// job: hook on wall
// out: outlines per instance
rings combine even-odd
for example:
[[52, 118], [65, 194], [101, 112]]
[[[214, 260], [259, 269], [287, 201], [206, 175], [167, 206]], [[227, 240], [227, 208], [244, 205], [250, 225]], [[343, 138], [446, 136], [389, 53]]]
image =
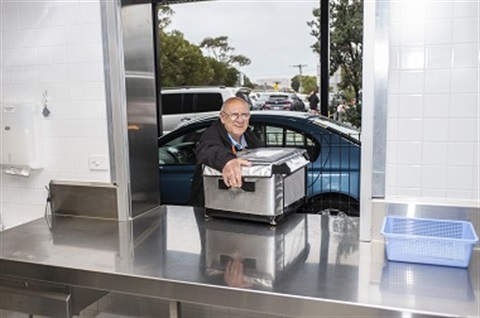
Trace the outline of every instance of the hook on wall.
[[42, 113], [44, 117], [48, 117], [50, 114], [51, 113], [49, 109], [48, 108], [48, 90], [45, 90], [43, 94], [43, 108]]

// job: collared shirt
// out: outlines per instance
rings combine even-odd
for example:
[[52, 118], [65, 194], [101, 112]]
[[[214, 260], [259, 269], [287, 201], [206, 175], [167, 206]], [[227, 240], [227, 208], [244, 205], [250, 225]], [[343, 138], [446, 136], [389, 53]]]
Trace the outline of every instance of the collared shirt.
[[[240, 143], [238, 143], [229, 133], [228, 136], [232, 144], [232, 150], [241, 151], [246, 149], [247, 147], [248, 146], [245, 138], [243, 134], [240, 138]], [[235, 151], [234, 152], [235, 154]]]

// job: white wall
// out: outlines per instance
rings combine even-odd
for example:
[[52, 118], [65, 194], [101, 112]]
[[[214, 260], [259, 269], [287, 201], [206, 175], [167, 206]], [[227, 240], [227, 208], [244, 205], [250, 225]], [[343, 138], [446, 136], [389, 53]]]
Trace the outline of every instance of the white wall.
[[480, 136], [479, 123], [479, 36], [479, 1], [421, 1], [390, 1], [390, 62], [388, 92], [387, 148], [386, 171], [386, 199], [402, 198], [439, 203], [446, 203], [456, 205], [479, 206], [479, 140]]
[[0, 5], [1, 35], [1, 103], [30, 101], [41, 105], [44, 91], [48, 91], [48, 108], [52, 113], [46, 118], [38, 114], [42, 127], [40, 139], [42, 143], [41, 158], [43, 170], [33, 171], [29, 178], [1, 174], [0, 212], [4, 227], [8, 228], [39, 217], [43, 216], [47, 192], [45, 188], [51, 180], [110, 181], [110, 170], [95, 171], [89, 170], [89, 155], [104, 155], [108, 158], [108, 144], [106, 110], [102, 42], [100, 6], [99, 0], [58, 1], [52, 0], [19, 1], [11, 0], [2, 0]]

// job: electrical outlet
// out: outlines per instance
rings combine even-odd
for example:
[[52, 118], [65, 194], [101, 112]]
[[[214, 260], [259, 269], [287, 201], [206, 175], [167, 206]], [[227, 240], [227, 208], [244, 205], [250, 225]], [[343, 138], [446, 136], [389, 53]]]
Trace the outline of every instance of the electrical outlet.
[[107, 156], [101, 155], [90, 155], [89, 158], [89, 169], [99, 171], [99, 170], [103, 171], [108, 170], [108, 161]]

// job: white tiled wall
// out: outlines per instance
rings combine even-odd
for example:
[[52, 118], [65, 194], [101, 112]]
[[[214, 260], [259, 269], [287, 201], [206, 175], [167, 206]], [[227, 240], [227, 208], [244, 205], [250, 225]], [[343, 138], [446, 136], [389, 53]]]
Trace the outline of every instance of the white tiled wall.
[[44, 91], [48, 91], [48, 108], [52, 114], [45, 118], [39, 113], [37, 118], [42, 128], [40, 133], [42, 170], [33, 171], [29, 178], [1, 174], [1, 219], [6, 228], [43, 216], [47, 192], [45, 188], [52, 179], [65, 180], [110, 181], [110, 171], [89, 171], [89, 155], [104, 155], [108, 157], [108, 144], [104, 76], [100, 8], [100, 0], [36, 0], [28, 1], [2, 0], [0, 4], [1, 14], [1, 102], [21, 103], [26, 101], [38, 103], [41, 111]]
[[480, 133], [479, 90], [480, 10], [478, 0], [451, 1], [390, 1], [390, 54], [387, 143], [386, 198], [411, 198], [434, 202], [479, 206], [479, 150]]

